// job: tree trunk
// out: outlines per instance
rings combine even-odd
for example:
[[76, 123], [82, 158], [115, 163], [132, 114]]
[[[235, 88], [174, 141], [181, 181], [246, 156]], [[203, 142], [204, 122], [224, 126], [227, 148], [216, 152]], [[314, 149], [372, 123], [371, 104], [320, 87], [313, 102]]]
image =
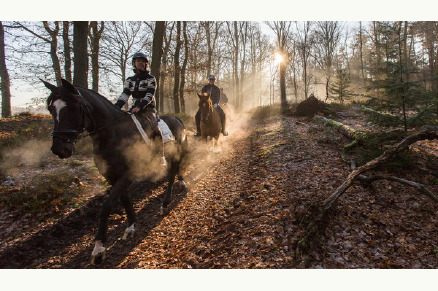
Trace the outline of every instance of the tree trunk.
[[88, 26], [88, 21], [74, 21], [73, 24], [74, 28], [73, 37], [73, 45], [74, 59], [73, 57], [74, 69], [73, 84], [84, 88], [88, 88], [88, 53], [87, 48]]
[[238, 33], [238, 26], [237, 21], [233, 21], [234, 31], [234, 54], [233, 67], [233, 71], [235, 90], [235, 99], [237, 110], [241, 110], [240, 105], [239, 107], [240, 101], [240, 85], [238, 71], [238, 58], [239, 54]]
[[280, 52], [283, 58], [279, 65], [280, 83], [280, 88], [281, 106], [284, 110], [285, 109], [287, 108], [286, 91], [286, 85], [285, 78], [286, 66], [287, 62], [285, 57], [285, 53], [283, 48], [280, 48]]
[[58, 38], [57, 40], [59, 29], [59, 22], [55, 21], [55, 28], [51, 30], [47, 21], [43, 21], [43, 24], [45, 29], [51, 36], [51, 40], [49, 41], [50, 45], [50, 54], [54, 71], [57, 84], [60, 85], [61, 83], [61, 77], [62, 79], [60, 64], [59, 59], [57, 54], [58, 46]]
[[153, 39], [152, 50], [151, 69], [151, 73], [156, 79], [156, 85], [157, 83], [155, 94], [156, 102], [158, 109], [162, 101], [160, 97], [160, 78], [161, 60], [163, 53], [163, 41], [165, 33], [166, 25], [166, 21], [156, 21], [155, 26]]
[[[243, 84], [245, 79], [246, 54], [247, 49], [246, 46], [248, 35], [248, 22], [240, 22], [240, 41], [238, 41], [238, 44], [241, 45], [241, 49], [238, 49], [241, 51], [240, 64], [240, 75], [239, 80], [240, 84]], [[243, 103], [243, 86], [239, 86], [239, 107], [241, 111], [244, 108]]]
[[72, 81], [72, 69], [71, 50], [71, 46], [69, 36], [69, 32], [70, 22], [68, 21], [63, 21], [63, 31], [62, 35], [63, 39], [64, 55], [64, 69], [65, 79], [71, 83]]
[[204, 24], [206, 36], [207, 48], [207, 76], [211, 74], [212, 72], [211, 68], [212, 66], [212, 55], [213, 53], [211, 41], [210, 24], [210, 22], [208, 21], [204, 23]]
[[365, 79], [364, 69], [363, 52], [363, 44], [362, 27], [362, 23], [360, 20], [359, 25], [360, 23], [359, 34], [359, 51], [360, 55], [361, 71], [362, 81], [366, 80]]
[[186, 112], [185, 107], [184, 90], [186, 78], [186, 69], [188, 61], [189, 47], [189, 45], [187, 33], [187, 23], [185, 20], [183, 23], [183, 27], [184, 47], [184, 56], [183, 65], [181, 71], [181, 76], [180, 91], [179, 89], [180, 95], [181, 107], [181, 111], [184, 115]]
[[5, 47], [5, 37], [4, 28], [2, 23], [0, 20], [0, 72], [1, 84], [2, 106], [2, 118], [11, 117], [11, 99], [10, 84], [10, 80], [6, 64]]
[[174, 65], [175, 69], [174, 76], [174, 84], [173, 93], [174, 109], [176, 114], [180, 114], [180, 104], [179, 93], [180, 71], [180, 67], [179, 62], [181, 43], [181, 21], [177, 21], [177, 25], [176, 44], [174, 56]]
[[164, 35], [165, 44], [162, 57], [162, 61], [161, 62], [163, 66], [163, 70], [160, 70], [161, 74], [160, 79], [160, 100], [161, 98], [160, 107], [160, 112], [164, 112], [164, 103], [165, 99], [164, 98], [165, 94], [164, 89], [165, 80], [167, 76], [167, 55], [170, 48], [170, 44], [172, 37], [172, 31], [175, 24], [175, 22], [172, 22], [172, 26], [171, 26], [169, 35], [168, 36]]
[[99, 30], [97, 21], [91, 21], [89, 29], [90, 29], [89, 34], [90, 40], [91, 58], [92, 84], [92, 88], [95, 92], [99, 92], [99, 59], [100, 41], [104, 28], [104, 21], [101, 21]]

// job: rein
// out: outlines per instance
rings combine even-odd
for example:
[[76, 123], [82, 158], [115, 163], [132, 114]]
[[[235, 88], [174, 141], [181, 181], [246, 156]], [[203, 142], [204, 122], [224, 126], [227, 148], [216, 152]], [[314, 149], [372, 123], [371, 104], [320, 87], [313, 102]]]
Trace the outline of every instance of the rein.
[[205, 101], [208, 103], [208, 107], [207, 111], [204, 110], [203, 112], [201, 109], [201, 114], [205, 114], [206, 115], [204, 121], [207, 122], [209, 121], [214, 111], [214, 109], [212, 105], [212, 103], [209, 98], [209, 100]]

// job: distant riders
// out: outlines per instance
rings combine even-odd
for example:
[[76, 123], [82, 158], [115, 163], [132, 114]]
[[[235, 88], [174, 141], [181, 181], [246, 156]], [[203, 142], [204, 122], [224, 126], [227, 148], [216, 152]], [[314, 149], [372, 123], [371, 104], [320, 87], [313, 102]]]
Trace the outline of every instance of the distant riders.
[[[226, 118], [225, 113], [219, 104], [221, 97], [221, 93], [219, 87], [218, 87], [214, 84], [215, 82], [215, 76], [211, 74], [208, 77], [209, 84], [206, 85], [202, 87], [201, 92], [201, 93], [205, 93], [209, 94], [213, 104], [213, 106], [218, 112], [221, 120], [222, 132], [223, 135], [225, 136], [229, 135], [225, 129], [225, 124]], [[201, 115], [199, 108], [195, 116], [195, 119], [197, 131], [195, 135], [195, 136], [200, 137], [201, 135], [200, 125]]]
[[220, 99], [223, 105], [226, 105], [228, 102], [228, 98], [226, 94], [223, 89], [223, 87], [221, 87], [220, 90]]

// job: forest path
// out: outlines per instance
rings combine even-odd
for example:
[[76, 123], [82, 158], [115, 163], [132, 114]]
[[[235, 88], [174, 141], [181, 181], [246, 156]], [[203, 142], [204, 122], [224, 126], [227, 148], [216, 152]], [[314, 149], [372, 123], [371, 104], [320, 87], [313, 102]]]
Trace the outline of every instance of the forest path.
[[[347, 140], [331, 130], [312, 122], [285, 116], [278, 116], [246, 123], [243, 118], [235, 123], [240, 125], [230, 129], [230, 136], [223, 139], [220, 153], [214, 153], [193, 138], [189, 139], [194, 150], [186, 173], [187, 191], [175, 191], [169, 213], [164, 216], [159, 215], [160, 198], [166, 183], [137, 182], [131, 188], [138, 221], [134, 236], [126, 241], [120, 239], [126, 226], [126, 218], [121, 206], [110, 216], [107, 257], [104, 263], [94, 267], [90, 265], [90, 256], [93, 246], [97, 214], [105, 195], [97, 196], [85, 206], [54, 224], [38, 230], [27, 239], [10, 245], [0, 255], [0, 268], [157, 268], [162, 269], [181, 268], [231, 268], [235, 269], [256, 268], [438, 268], [436, 237], [438, 211], [437, 206], [411, 189], [387, 181], [378, 182], [373, 192], [355, 184], [340, 200], [325, 232], [321, 235], [322, 245], [311, 254], [311, 261], [305, 260], [295, 253], [296, 241], [304, 235], [306, 225], [301, 224], [310, 204], [330, 195], [349, 173], [348, 165], [341, 161], [340, 151]], [[427, 185], [426, 177], [406, 171], [402, 174]], [[429, 189], [437, 193], [438, 185], [431, 185]]]

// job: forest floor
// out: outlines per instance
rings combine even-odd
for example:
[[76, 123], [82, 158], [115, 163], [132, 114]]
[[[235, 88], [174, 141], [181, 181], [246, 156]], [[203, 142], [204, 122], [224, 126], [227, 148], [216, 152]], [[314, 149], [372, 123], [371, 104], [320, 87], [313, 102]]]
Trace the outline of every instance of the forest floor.
[[[221, 137], [220, 152], [212, 151], [191, 136], [189, 141], [192, 149], [191, 161], [185, 172], [187, 189], [174, 191], [169, 213], [163, 216], [159, 215], [160, 198], [166, 186], [165, 182], [138, 181], [130, 188], [137, 216], [136, 231], [133, 237], [125, 241], [121, 240], [126, 224], [126, 215], [120, 206], [110, 217], [106, 260], [98, 266], [90, 266], [90, 255], [94, 245], [98, 211], [105, 198], [106, 187], [98, 174], [92, 175], [77, 168], [70, 167], [76, 176], [76, 183], [85, 189], [78, 205], [60, 210], [50, 215], [21, 215], [0, 209], [0, 268], [106, 268], [110, 269], [129, 268], [176, 269], [197, 268], [246, 269], [251, 268], [272, 269], [321, 268], [327, 269], [362, 268], [401, 268], [438, 269], [438, 205], [415, 189], [395, 182], [376, 181], [373, 188], [365, 188], [356, 182], [341, 197], [328, 217], [323, 233], [319, 234], [317, 244], [309, 248], [306, 254], [297, 253], [297, 241], [305, 235], [307, 225], [303, 220], [311, 205], [331, 195], [350, 173], [350, 165], [343, 162], [340, 154], [343, 147], [349, 141], [339, 133], [314, 121], [295, 117], [278, 115], [256, 120], [242, 115], [230, 122], [229, 137]], [[44, 169], [23, 165], [12, 179], [23, 180], [30, 176], [71, 166], [71, 162], [46, 154], [44, 158]], [[424, 184], [434, 193], [438, 193], [437, 178], [412, 167], [389, 174]], [[362, 116], [350, 111], [341, 121], [353, 127], [364, 129], [367, 125]], [[426, 148], [438, 160], [437, 141], [416, 143], [416, 147]], [[92, 160], [86, 156], [76, 156], [77, 163], [93, 167]]]

